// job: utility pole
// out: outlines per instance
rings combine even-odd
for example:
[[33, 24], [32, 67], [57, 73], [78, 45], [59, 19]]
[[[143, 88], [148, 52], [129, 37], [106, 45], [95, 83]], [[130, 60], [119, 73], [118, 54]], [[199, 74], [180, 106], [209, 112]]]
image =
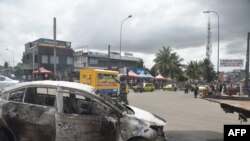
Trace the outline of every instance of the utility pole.
[[250, 35], [250, 31], [248, 34], [247, 40], [247, 44], [246, 59], [246, 67], [245, 72], [246, 70], [245, 75], [246, 73], [245, 80], [245, 91], [248, 95], [250, 98], [250, 94], [248, 86], [249, 84], [248, 85], [249, 75], [249, 45]]
[[54, 58], [53, 56], [54, 60], [54, 75], [56, 79], [57, 76], [57, 60], [56, 53], [57, 55], [56, 50], [56, 18], [54, 18], [53, 27], [54, 42]]
[[111, 69], [110, 64], [110, 43], [108, 46], [108, 69], [110, 70]]

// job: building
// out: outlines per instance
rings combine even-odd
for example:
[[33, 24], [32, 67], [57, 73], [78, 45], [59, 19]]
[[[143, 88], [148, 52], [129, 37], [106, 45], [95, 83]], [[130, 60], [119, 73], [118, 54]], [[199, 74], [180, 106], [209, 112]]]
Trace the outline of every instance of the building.
[[[107, 69], [118, 70], [120, 62], [120, 53], [114, 52], [110, 52], [110, 54], [106, 53], [97, 52], [87, 51], [86, 52], [82, 51], [78, 51], [74, 53], [74, 69], [75, 71], [79, 71], [82, 68], [86, 67], [103, 69]], [[125, 53], [125, 54], [121, 56], [121, 68], [128, 67], [137, 67], [138, 63], [143, 59], [136, 57], [134, 57], [133, 54], [129, 53]]]
[[[53, 71], [54, 71], [54, 40], [41, 38], [32, 42], [29, 42], [25, 44], [25, 50], [23, 54], [23, 64], [27, 64], [31, 66], [29, 67], [32, 68], [36, 69], [40, 67], [43, 67], [48, 70]], [[56, 69], [57, 67], [57, 72], [62, 72], [68, 69], [73, 67], [73, 55], [74, 51], [71, 47], [71, 42], [63, 41], [56, 40], [56, 58], [57, 62]], [[33, 59], [34, 57], [34, 61], [33, 63]]]

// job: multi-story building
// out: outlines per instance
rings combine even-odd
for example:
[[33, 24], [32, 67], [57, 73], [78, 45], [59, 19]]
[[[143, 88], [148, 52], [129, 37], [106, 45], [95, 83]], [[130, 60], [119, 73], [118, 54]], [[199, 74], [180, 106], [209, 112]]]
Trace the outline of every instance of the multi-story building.
[[[56, 46], [56, 68], [58, 72], [63, 71], [71, 67], [72, 69], [73, 65], [73, 55], [74, 51], [71, 47], [71, 42], [63, 41], [56, 40], [56, 43], [54, 46], [54, 40], [41, 38], [32, 42], [29, 42], [25, 44], [25, 50], [23, 54], [23, 63], [26, 64], [30, 65], [30, 69], [34, 67], [36, 69], [40, 67], [43, 67], [51, 71], [54, 71], [54, 50], [56, 44]], [[34, 57], [34, 61], [33, 63], [33, 59]]]
[[[137, 67], [137, 65], [141, 60], [141, 58], [135, 57], [130, 53], [125, 53], [125, 54], [121, 56], [121, 61], [120, 58], [120, 54], [116, 52], [110, 52], [110, 54], [106, 53], [95, 52], [89, 51], [83, 52], [85, 51], [79, 51], [74, 53], [74, 69], [75, 71], [79, 71], [82, 68], [87, 67], [92, 68], [107, 69], [118, 70], [118, 68], [131, 67]], [[121, 62], [121, 67], [120, 64], [120, 60]]]

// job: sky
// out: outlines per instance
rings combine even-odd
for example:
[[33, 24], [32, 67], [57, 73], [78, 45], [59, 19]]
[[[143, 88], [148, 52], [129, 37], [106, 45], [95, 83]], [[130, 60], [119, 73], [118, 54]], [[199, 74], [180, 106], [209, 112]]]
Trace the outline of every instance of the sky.
[[[72, 48], [88, 47], [91, 50], [106, 52], [110, 43], [112, 52], [120, 52], [120, 29], [122, 21], [130, 15], [133, 16], [122, 23], [122, 52], [128, 52], [143, 59], [146, 67], [151, 68], [154, 64], [155, 55], [163, 46], [172, 48], [180, 57], [184, 59], [182, 63], [186, 64], [192, 60], [201, 60], [206, 57], [207, 29], [208, 17], [210, 17], [211, 25], [211, 37], [212, 49], [211, 60], [215, 66], [215, 70], [217, 69], [218, 31], [218, 17], [213, 13], [207, 14], [202, 12], [207, 10], [216, 11], [219, 16], [219, 22], [220, 42], [219, 47], [220, 59], [246, 59], [247, 37], [247, 33], [250, 32], [250, 0], [0, 0], [0, 66], [6, 61], [12, 63], [14, 58], [14, 64], [20, 63], [24, 50], [24, 44], [31, 41], [41, 38], [46, 38], [53, 39], [53, 18], [57, 18], [57, 39], [72, 42]], [[225, 68], [219, 67], [221, 71], [240, 68]]]

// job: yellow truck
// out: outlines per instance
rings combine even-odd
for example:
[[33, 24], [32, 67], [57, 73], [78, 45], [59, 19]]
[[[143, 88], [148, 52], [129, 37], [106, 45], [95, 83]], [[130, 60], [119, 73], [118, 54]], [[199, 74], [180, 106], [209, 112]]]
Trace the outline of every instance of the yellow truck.
[[90, 85], [100, 90], [104, 93], [112, 97], [117, 96], [119, 85], [119, 83], [114, 79], [118, 79], [118, 71], [103, 70], [99, 69], [94, 69], [84, 68], [80, 70], [80, 83], [81, 83], [85, 84]]

